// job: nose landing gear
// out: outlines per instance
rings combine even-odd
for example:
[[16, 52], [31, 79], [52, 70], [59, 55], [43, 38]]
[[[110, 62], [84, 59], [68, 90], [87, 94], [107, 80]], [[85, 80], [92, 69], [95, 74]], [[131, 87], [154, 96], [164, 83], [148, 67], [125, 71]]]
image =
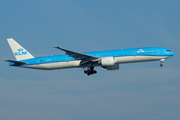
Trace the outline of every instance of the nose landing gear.
[[165, 61], [165, 59], [161, 59], [160, 62], [160, 67], [163, 67], [163, 61]]
[[98, 71], [94, 70], [94, 67], [90, 67], [86, 70], [84, 70], [84, 73], [88, 75], [88, 76], [94, 74], [98, 73], [96, 72]]
[[161, 62], [160, 67], [163, 67], [163, 64]]

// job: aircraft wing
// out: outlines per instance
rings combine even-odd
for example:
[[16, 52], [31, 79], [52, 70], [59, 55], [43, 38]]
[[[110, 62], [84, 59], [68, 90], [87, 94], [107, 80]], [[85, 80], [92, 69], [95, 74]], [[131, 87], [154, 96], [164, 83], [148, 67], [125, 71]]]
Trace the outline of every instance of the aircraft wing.
[[93, 62], [94, 61], [99, 60], [99, 57], [89, 55], [85, 54], [72, 51], [58, 47], [53, 47], [59, 49], [66, 52], [66, 54], [67, 54], [77, 60], [81, 60], [81, 64], [84, 64], [91, 61]]
[[18, 64], [26, 64], [26, 62], [22, 62], [13, 60], [5, 60], [3, 61], [10, 62]]

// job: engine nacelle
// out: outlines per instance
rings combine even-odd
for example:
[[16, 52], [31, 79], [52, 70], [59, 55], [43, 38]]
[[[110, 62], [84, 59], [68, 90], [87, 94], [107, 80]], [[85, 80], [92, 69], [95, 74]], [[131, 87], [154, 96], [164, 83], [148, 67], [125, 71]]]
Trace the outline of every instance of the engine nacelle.
[[104, 68], [108, 70], [118, 70], [119, 68], [119, 64], [114, 64], [116, 65], [108, 66], [101, 66]]
[[102, 59], [101, 57], [100, 64], [103, 66], [111, 66], [115, 64], [114, 58], [112, 57], [103, 57]]

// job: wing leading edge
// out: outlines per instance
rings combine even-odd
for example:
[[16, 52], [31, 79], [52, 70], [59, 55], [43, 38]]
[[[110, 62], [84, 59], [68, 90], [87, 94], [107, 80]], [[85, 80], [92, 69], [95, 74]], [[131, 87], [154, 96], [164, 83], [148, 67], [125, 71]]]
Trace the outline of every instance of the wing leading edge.
[[98, 61], [100, 58], [98, 57], [85, 54], [77, 52], [75, 52], [70, 50], [64, 49], [56, 46], [53, 48], [56, 48], [66, 52], [66, 54], [72, 57], [77, 60], [81, 60], [81, 64], [85, 64], [85, 63]]

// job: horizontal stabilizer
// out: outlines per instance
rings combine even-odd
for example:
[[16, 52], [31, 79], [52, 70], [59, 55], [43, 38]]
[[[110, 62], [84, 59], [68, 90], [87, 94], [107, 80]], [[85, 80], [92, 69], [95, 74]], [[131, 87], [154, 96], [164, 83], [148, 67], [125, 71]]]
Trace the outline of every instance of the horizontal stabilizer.
[[13, 60], [5, 60], [3, 61], [10, 62], [18, 64], [28, 64], [26, 62], [22, 62]]

